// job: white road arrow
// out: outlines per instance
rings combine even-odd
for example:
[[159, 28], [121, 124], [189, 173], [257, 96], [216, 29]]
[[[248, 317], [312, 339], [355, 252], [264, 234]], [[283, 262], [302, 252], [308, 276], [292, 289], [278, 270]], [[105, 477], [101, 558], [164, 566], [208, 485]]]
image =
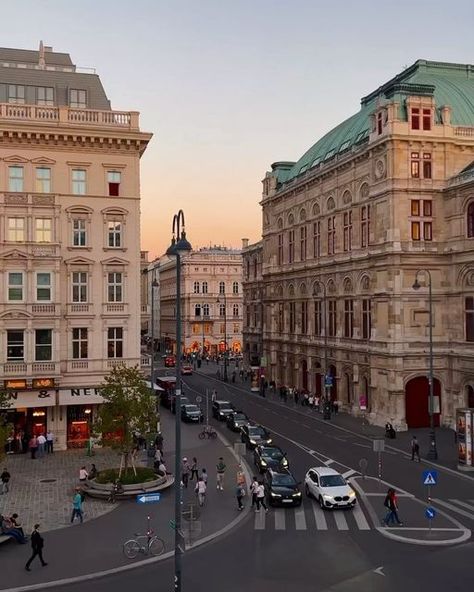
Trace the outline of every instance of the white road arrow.
[[376, 569], [372, 571], [377, 574], [385, 577], [385, 574], [383, 572], [383, 566], [381, 566]]

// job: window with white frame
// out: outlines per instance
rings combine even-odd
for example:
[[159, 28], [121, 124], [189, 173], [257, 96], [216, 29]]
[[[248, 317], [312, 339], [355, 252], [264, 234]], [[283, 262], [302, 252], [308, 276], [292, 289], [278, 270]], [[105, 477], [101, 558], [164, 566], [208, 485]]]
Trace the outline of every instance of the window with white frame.
[[51, 302], [52, 298], [52, 278], [50, 272], [36, 272], [36, 301], [46, 301]]
[[220, 283], [219, 281], [219, 294], [225, 294], [225, 282], [221, 281]]
[[108, 302], [123, 302], [123, 274], [120, 272], [109, 272], [107, 275], [108, 282], [107, 289], [107, 294]]
[[220, 304], [219, 307], [219, 316], [221, 317], [225, 317], [226, 313], [226, 305], [224, 304]]
[[52, 243], [52, 218], [35, 218], [35, 242]]
[[48, 361], [52, 360], [52, 329], [35, 329], [35, 361]]
[[19, 165], [13, 165], [9, 167], [9, 181], [8, 186], [10, 192], [24, 192], [24, 167]]
[[109, 196], [119, 196], [120, 194], [121, 172], [117, 171], [107, 171], [108, 193]]
[[15, 104], [25, 104], [25, 86], [17, 85], [8, 85], [8, 103]]
[[72, 243], [74, 247], [83, 247], [87, 245], [87, 226], [86, 228], [87, 221], [81, 217], [77, 219], [73, 219], [72, 224], [72, 228], [73, 234], [72, 239]]
[[51, 193], [51, 169], [48, 167], [37, 167], [35, 171], [36, 176], [35, 177], [35, 191], [39, 193]]
[[25, 242], [25, 219], [21, 217], [9, 217], [8, 220], [8, 231], [7, 235], [9, 241], [18, 242]]
[[54, 89], [51, 87], [36, 87], [36, 99], [37, 105], [42, 106], [54, 106]]
[[72, 187], [72, 194], [77, 195], [86, 195], [86, 170], [82, 169], [72, 169], [71, 175]]
[[209, 304], [204, 304], [203, 307], [203, 316], [208, 317], [209, 317], [210, 313], [210, 308]]
[[239, 292], [239, 283], [237, 282], [233, 282], [233, 284], [232, 288], [233, 294], [238, 294]]
[[24, 276], [23, 272], [8, 272], [8, 301], [24, 301]]
[[24, 361], [24, 331], [17, 329], [13, 329], [11, 330], [7, 330], [7, 361]]
[[208, 282], [204, 281], [203, 283], [202, 281], [202, 292], [203, 294], [207, 294], [208, 292]]
[[193, 293], [195, 294], [199, 294], [200, 292], [200, 283], [197, 281], [195, 281], [193, 285]]
[[107, 352], [108, 358], [123, 358], [123, 327], [109, 327], [107, 331]]
[[71, 108], [87, 108], [87, 94], [86, 90], [74, 89], [70, 89], [70, 100], [69, 104]]
[[411, 237], [413, 241], [418, 241], [422, 240], [427, 241], [431, 241], [433, 238], [432, 225], [433, 227], [432, 200], [421, 200], [417, 199], [415, 200], [411, 200]]
[[113, 219], [115, 220], [108, 220], [108, 248], [122, 248], [122, 221]]
[[83, 271], [72, 272], [72, 303], [84, 303], [88, 302], [88, 273]]
[[239, 315], [239, 305], [237, 304], [233, 304], [233, 315], [234, 317], [238, 317]]
[[195, 304], [194, 309], [195, 318], [196, 317], [200, 317], [201, 315], [201, 305], [199, 304]]
[[73, 359], [88, 359], [88, 329], [83, 327], [79, 328], [73, 328], [72, 333], [72, 355]]

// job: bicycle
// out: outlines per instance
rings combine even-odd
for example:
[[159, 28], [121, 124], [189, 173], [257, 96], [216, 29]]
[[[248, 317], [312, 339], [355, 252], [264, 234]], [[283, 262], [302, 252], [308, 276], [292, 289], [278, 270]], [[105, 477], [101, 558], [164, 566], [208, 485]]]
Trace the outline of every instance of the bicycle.
[[123, 487], [120, 482], [117, 481], [113, 486], [106, 500], [108, 503], [112, 503], [115, 504], [117, 495], [122, 494], [124, 490], [123, 491]]
[[209, 426], [206, 426], [200, 433], [199, 431], [198, 438], [202, 440], [206, 438], [211, 439], [216, 439], [217, 437], [217, 433], [214, 429]]
[[139, 553], [143, 553], [145, 555], [159, 556], [165, 551], [165, 544], [163, 540], [153, 533], [153, 530], [148, 530], [146, 534], [134, 533], [136, 538], [126, 541], [123, 545], [123, 552], [126, 557], [133, 560]]

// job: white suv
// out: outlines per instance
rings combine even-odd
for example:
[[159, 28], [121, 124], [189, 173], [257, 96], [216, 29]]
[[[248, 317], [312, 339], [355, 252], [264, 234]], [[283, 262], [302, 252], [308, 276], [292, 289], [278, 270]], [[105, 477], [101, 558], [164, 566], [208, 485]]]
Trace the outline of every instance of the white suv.
[[336, 508], [338, 507], [349, 508], [353, 508], [356, 503], [356, 493], [338, 472], [328, 467], [316, 467], [309, 469], [305, 477], [305, 491], [307, 496], [317, 499], [322, 509]]

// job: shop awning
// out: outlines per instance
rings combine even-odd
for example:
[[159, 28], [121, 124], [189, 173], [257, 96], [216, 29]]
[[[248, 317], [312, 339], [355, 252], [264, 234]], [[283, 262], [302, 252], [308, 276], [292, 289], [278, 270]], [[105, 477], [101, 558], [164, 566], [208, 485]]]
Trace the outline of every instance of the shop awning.
[[11, 405], [6, 408], [12, 410], [20, 408], [48, 407], [56, 405], [56, 390], [42, 390], [40, 391], [14, 391], [8, 392], [8, 401]]
[[93, 387], [81, 387], [77, 388], [63, 389], [59, 390], [59, 405], [77, 405], [98, 404], [103, 403], [103, 398], [100, 393], [100, 389]]

